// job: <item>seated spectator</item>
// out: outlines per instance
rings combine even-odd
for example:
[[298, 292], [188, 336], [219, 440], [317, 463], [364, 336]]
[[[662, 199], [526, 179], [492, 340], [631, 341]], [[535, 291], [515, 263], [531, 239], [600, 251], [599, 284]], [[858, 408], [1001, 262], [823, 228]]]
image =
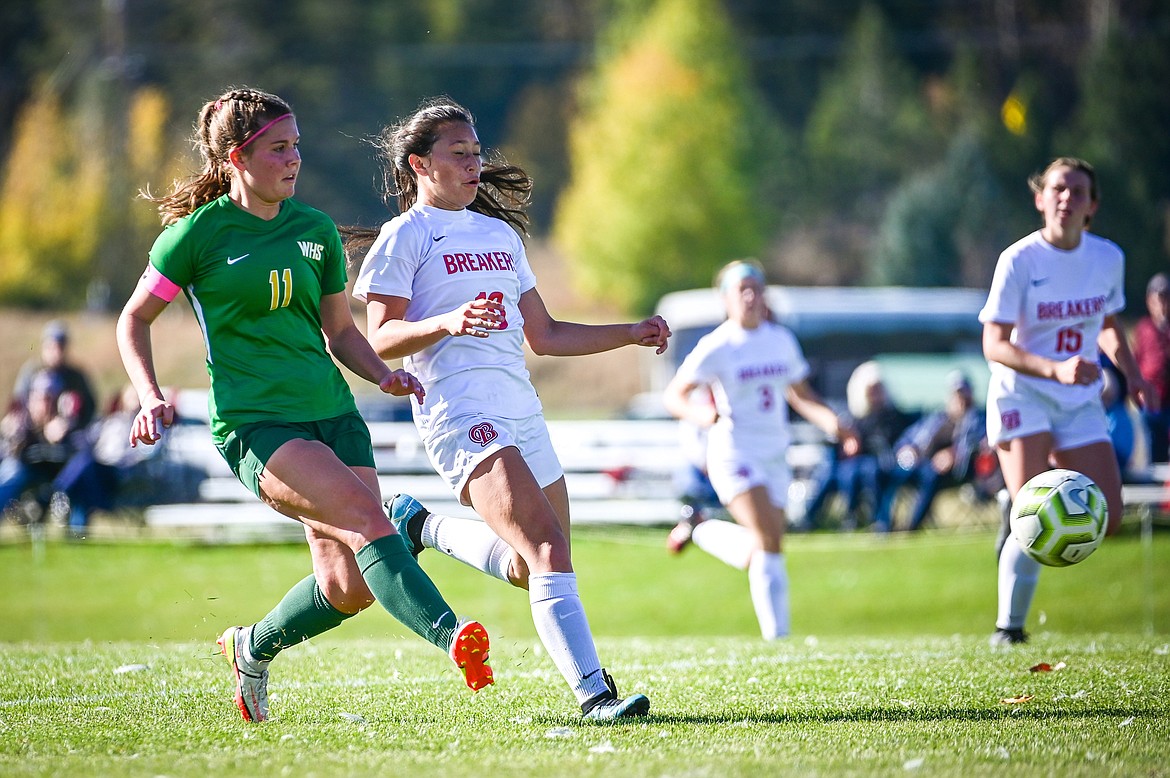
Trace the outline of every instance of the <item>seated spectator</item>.
[[4, 454], [0, 464], [0, 510], [7, 508], [31, 488], [37, 489], [42, 508], [47, 508], [52, 491], [49, 485], [76, 450], [76, 421], [78, 416], [79, 400], [74, 393], [65, 391], [60, 375], [48, 368], [35, 373], [28, 382], [26, 399], [23, 406], [16, 404], [0, 423]]
[[92, 513], [96, 510], [112, 511], [121, 488], [133, 475], [138, 465], [157, 455], [161, 446], [130, 446], [127, 431], [140, 408], [138, 398], [133, 386], [127, 385], [111, 404], [106, 414], [89, 428], [72, 456], [53, 481], [54, 490], [64, 493], [69, 499], [70, 510], [69, 523], [70, 533], [75, 537], [83, 537], [87, 531]]
[[48, 323], [43, 330], [39, 360], [31, 360], [22, 366], [14, 387], [12, 404], [14, 408], [22, 408], [27, 404], [31, 383], [34, 376], [43, 371], [48, 371], [57, 382], [62, 393], [66, 393], [73, 405], [70, 409], [70, 423], [73, 431], [85, 428], [95, 419], [96, 402], [88, 379], [83, 371], [71, 363], [69, 356], [69, 337], [67, 329], [62, 322], [54, 320]]
[[1150, 462], [1154, 464], [1165, 463], [1170, 459], [1170, 275], [1160, 271], [1148, 281], [1146, 299], [1147, 314], [1136, 323], [1133, 333], [1133, 354], [1143, 377], [1151, 386], [1160, 403], [1156, 409], [1144, 408], [1142, 414], [1149, 440]]
[[851, 375], [846, 389], [848, 406], [862, 448], [855, 456], [846, 456], [837, 444], [832, 450], [826, 469], [809, 504], [805, 519], [807, 528], [819, 526], [821, 513], [830, 497], [837, 492], [844, 497], [846, 513], [841, 527], [851, 529], [861, 524], [860, 508], [868, 504], [870, 516], [875, 516], [895, 464], [893, 444], [916, 417], [899, 409], [889, 398], [878, 363], [870, 361], [858, 366]]
[[914, 484], [917, 490], [907, 527], [910, 531], [919, 529], [929, 512], [935, 496], [944, 487], [962, 485], [975, 477], [974, 463], [985, 443], [985, 412], [975, 405], [970, 380], [957, 370], [946, 378], [949, 393], [945, 408], [925, 416], [906, 430], [896, 445], [896, 466], [891, 472], [891, 480], [883, 496], [874, 525], [875, 530], [888, 531], [893, 527], [892, 509], [900, 488], [907, 484]]

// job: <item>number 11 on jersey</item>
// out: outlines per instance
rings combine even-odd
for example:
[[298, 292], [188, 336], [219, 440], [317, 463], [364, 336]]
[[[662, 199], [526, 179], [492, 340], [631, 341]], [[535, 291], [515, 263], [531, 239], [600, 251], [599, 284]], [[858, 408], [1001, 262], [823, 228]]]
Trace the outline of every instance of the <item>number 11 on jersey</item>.
[[[278, 271], [274, 269], [270, 271], [269, 281], [271, 290], [271, 295], [270, 310], [275, 310], [279, 307], [287, 307], [291, 301], [292, 291], [292, 281], [291, 268], [284, 268], [282, 275], [278, 275]], [[283, 284], [283, 296], [281, 293], [281, 288]]]

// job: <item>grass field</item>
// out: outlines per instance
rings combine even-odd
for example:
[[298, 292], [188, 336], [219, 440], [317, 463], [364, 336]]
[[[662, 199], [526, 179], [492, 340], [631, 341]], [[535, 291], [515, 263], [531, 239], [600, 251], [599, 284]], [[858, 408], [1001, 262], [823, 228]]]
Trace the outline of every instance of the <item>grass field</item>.
[[[1003, 652], [986, 646], [996, 607], [990, 534], [935, 531], [880, 539], [860, 534], [795, 536], [789, 542], [794, 637], [771, 645], [757, 639], [745, 576], [694, 550], [672, 559], [661, 549], [661, 530], [582, 528], [573, 542], [582, 591], [603, 660], [625, 691], [645, 691], [654, 703], [649, 719], [610, 728], [581, 724], [570, 695], [536, 640], [524, 595], [430, 552], [421, 559], [455, 607], [489, 625], [497, 686], [472, 695], [440, 652], [405, 632], [377, 606], [332, 633], [286, 652], [272, 665], [273, 721], [257, 726], [242, 723], [232, 704], [225, 662], [215, 654], [214, 638], [227, 624], [254, 621], [308, 570], [306, 550], [295, 546], [241, 547], [49, 544], [41, 556], [26, 544], [0, 546], [0, 584], [7, 596], [0, 610], [0, 775], [595, 775], [928, 774], [1169, 775], [1170, 736], [1170, 535], [1159, 531], [1148, 544], [1130, 530], [1075, 569], [1044, 571], [1030, 623], [1031, 644]], [[1030, 673], [1042, 661], [1060, 669]]]

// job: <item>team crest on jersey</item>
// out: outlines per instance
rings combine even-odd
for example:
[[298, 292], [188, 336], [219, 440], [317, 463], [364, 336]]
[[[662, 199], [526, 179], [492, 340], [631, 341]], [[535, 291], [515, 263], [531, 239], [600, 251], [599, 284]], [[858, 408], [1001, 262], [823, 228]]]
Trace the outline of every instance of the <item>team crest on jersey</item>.
[[321, 261], [325, 245], [309, 241], [297, 241], [299, 247], [304, 257], [310, 259]]
[[483, 422], [473, 426], [468, 432], [470, 440], [478, 444], [482, 447], [486, 447], [491, 442], [497, 438], [498, 434], [491, 423], [487, 422]]

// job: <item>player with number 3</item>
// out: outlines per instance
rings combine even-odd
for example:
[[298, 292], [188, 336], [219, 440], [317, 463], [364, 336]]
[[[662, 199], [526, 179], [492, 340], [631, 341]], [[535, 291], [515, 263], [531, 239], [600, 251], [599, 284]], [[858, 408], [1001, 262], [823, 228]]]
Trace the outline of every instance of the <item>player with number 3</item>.
[[[808, 383], [809, 366], [792, 331], [773, 321], [766, 303], [765, 273], [757, 262], [738, 260], [722, 268], [715, 283], [726, 308], [728, 319], [698, 341], [664, 392], [664, 401], [670, 413], [708, 431], [707, 471], [716, 494], [736, 523], [687, 518], [672, 530], [669, 547], [676, 550], [691, 542], [724, 562], [748, 572], [751, 598], [763, 637], [770, 640], [788, 636], [790, 629], [788, 578], [782, 546], [791, 473], [785, 457], [790, 438], [788, 404], [809, 421], [840, 441], [845, 452], [852, 456], [860, 447], [851, 423], [844, 423]], [[693, 391], [709, 387], [715, 404], [692, 402]]]

